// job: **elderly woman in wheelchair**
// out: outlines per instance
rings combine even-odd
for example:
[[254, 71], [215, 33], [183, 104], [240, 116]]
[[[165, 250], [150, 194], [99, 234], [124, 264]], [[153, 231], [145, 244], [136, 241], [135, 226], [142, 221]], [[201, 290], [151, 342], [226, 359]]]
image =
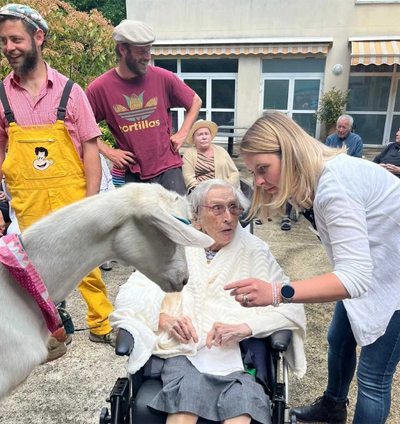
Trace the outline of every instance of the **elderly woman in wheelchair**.
[[153, 411], [161, 411], [167, 414], [167, 424], [196, 423], [200, 417], [215, 422], [243, 424], [253, 421], [265, 424], [270, 423], [270, 399], [252, 374], [244, 367], [240, 342], [252, 338], [263, 338], [278, 330], [287, 329], [292, 331], [292, 339], [285, 355], [291, 370], [300, 377], [305, 371], [305, 359], [303, 345], [305, 330], [305, 313], [302, 305], [287, 304], [275, 307], [246, 308], [237, 303], [222, 287], [229, 282], [250, 277], [255, 277], [270, 281], [284, 281], [286, 277], [265, 243], [241, 227], [239, 217], [248, 205], [248, 201], [243, 194], [229, 183], [221, 180], [208, 180], [198, 185], [190, 197], [193, 213], [193, 225], [214, 239], [215, 243], [208, 249], [185, 247], [189, 270], [189, 281], [181, 293], [166, 293], [140, 273], [136, 271], [121, 288], [117, 297], [115, 310], [110, 318], [113, 326], [124, 329], [134, 337], [135, 345], [129, 357], [127, 368], [130, 373], [136, 373], [152, 355], [163, 359], [161, 375], [162, 387], [146, 405]]

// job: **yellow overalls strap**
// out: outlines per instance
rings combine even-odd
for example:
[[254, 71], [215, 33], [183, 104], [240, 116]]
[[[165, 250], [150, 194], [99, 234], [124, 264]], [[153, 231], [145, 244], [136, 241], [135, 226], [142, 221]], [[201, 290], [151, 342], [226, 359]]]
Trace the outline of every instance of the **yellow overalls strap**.
[[61, 97], [59, 106], [57, 110], [57, 120], [62, 121], [66, 120], [65, 119], [66, 113], [66, 109], [70, 93], [72, 89], [74, 82], [70, 79], [69, 79], [66, 84], [65, 86]]
[[51, 125], [51, 110], [48, 114], [41, 112], [44, 125], [20, 126], [15, 120], [7, 99], [6, 95], [1, 99], [9, 120], [8, 139], [8, 151], [5, 159], [2, 168], [11, 197], [11, 205], [16, 214], [21, 230], [26, 228], [38, 219], [59, 208], [70, 204], [85, 197], [86, 193], [86, 184], [83, 163], [64, 124], [67, 103], [73, 84], [72, 80], [68, 80], [64, 88], [57, 111], [57, 121]]

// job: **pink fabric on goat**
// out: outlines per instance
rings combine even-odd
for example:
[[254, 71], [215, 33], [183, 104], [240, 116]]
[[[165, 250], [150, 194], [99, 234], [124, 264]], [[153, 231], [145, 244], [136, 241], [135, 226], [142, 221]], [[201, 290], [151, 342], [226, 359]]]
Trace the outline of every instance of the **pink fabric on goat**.
[[29, 259], [27, 254], [23, 247], [18, 235], [11, 234], [0, 238], [0, 261], [7, 269], [15, 280], [34, 298], [40, 309], [46, 322], [48, 330], [52, 333], [59, 329], [62, 325], [58, 312], [54, 304], [49, 297], [47, 290], [43, 281], [32, 263]]

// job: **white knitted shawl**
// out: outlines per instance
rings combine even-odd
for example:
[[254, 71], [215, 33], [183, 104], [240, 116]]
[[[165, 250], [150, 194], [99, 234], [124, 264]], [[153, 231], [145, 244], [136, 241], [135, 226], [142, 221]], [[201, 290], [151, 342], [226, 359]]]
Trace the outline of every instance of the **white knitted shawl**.
[[[303, 344], [306, 322], [303, 305], [297, 304], [250, 308], [244, 308], [222, 287], [227, 283], [250, 277], [259, 278], [269, 282], [288, 280], [274, 258], [266, 244], [261, 240], [244, 230], [239, 225], [232, 242], [218, 252], [212, 261], [208, 264], [203, 249], [187, 247], [186, 252], [190, 278], [182, 293], [166, 294], [154, 283], [138, 272], [134, 272], [125, 284], [121, 287], [116, 300], [115, 311], [109, 316], [112, 327], [123, 328], [130, 332], [135, 339], [135, 346], [127, 365], [128, 372], [133, 373], [142, 367], [152, 353], [163, 358], [179, 355], [194, 355], [198, 349], [204, 346], [206, 337], [214, 322], [233, 324], [246, 323], [252, 330], [252, 336], [265, 337], [280, 329], [291, 329], [293, 333], [292, 342], [286, 354], [289, 365], [297, 376], [305, 375], [306, 363]], [[172, 315], [189, 315], [199, 336], [199, 343], [182, 344], [164, 332], [158, 332], [159, 312], [166, 312]]]

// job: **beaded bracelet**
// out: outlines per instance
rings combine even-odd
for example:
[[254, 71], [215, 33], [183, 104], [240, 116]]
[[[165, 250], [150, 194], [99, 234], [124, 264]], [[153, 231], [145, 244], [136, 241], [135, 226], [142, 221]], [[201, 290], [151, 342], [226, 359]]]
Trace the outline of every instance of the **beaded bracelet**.
[[278, 283], [274, 282], [272, 284], [272, 306], [277, 307], [279, 306], [280, 302], [280, 294], [278, 288]]

